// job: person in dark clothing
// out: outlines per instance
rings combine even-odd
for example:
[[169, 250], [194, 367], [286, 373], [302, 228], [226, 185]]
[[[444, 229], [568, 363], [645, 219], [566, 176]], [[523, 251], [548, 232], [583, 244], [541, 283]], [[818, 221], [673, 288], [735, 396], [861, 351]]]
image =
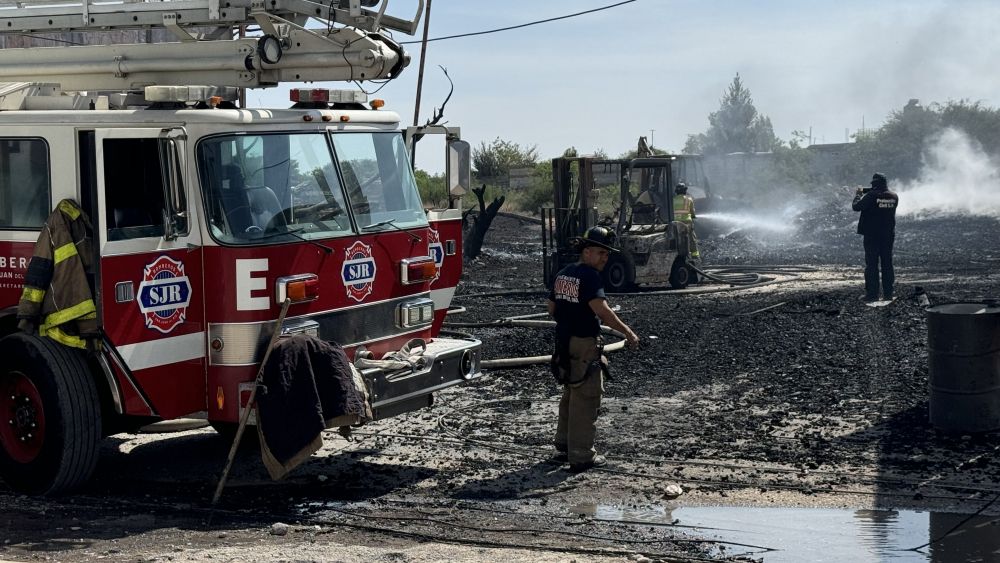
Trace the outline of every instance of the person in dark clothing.
[[881, 281], [882, 297], [886, 300], [891, 300], [893, 296], [894, 275], [893, 264], [893, 247], [895, 235], [895, 215], [898, 204], [898, 195], [888, 190], [886, 177], [880, 173], [875, 173], [872, 178], [871, 188], [867, 190], [859, 188], [852, 203], [852, 210], [860, 212], [857, 232], [862, 235], [865, 254], [865, 301], [876, 301], [879, 296], [879, 271], [881, 265]]
[[556, 349], [553, 355], [553, 370], [558, 380], [564, 386], [559, 408], [559, 417], [554, 443], [557, 453], [555, 461], [570, 463], [570, 470], [574, 472], [584, 471], [592, 467], [605, 465], [606, 459], [595, 452], [596, 422], [604, 388], [604, 379], [608, 364], [602, 346], [600, 328], [602, 323], [624, 335], [630, 348], [638, 346], [638, 336], [608, 306], [600, 273], [608, 261], [609, 252], [618, 252], [614, 247], [614, 233], [605, 227], [592, 227], [578, 242], [581, 254], [579, 262], [565, 267], [557, 275], [548, 296], [547, 309], [556, 321]]

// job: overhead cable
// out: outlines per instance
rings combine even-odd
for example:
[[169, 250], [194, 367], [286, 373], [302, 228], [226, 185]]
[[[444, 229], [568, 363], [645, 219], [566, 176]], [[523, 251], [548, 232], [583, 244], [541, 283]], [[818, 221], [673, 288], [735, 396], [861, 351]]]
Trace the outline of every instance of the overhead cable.
[[[483, 35], [512, 30], [531, 26], [570, 18], [606, 10], [637, 1], [638, 0], [626, 0], [614, 4], [561, 16], [501, 28], [453, 35], [427, 39], [427, 42], [437, 41], [475, 36]], [[402, 45], [423, 43], [423, 41], [416, 40], [399, 43]]]

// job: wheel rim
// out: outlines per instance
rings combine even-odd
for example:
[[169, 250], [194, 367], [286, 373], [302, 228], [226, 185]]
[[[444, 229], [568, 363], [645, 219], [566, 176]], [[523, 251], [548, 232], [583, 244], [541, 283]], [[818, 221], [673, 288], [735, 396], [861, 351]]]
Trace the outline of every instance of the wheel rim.
[[683, 266], [675, 268], [674, 275], [675, 282], [679, 285], [687, 285], [689, 278], [689, 273], [686, 267]]
[[621, 263], [615, 262], [610, 265], [608, 273], [608, 281], [611, 288], [617, 289], [623, 287], [625, 282], [625, 269]]
[[7, 454], [17, 463], [28, 463], [37, 458], [42, 449], [45, 431], [45, 416], [40, 394], [33, 382], [22, 372], [8, 372], [0, 387], [0, 441]]

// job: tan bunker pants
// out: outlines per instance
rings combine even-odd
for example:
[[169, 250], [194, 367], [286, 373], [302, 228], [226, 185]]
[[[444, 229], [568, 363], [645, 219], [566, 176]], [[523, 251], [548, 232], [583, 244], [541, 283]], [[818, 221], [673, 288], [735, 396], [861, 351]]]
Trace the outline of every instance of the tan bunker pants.
[[584, 338], [571, 336], [569, 348], [570, 354], [570, 372], [568, 380], [572, 383], [565, 384], [559, 407], [559, 417], [554, 442], [556, 449], [567, 453], [569, 464], [584, 464], [592, 461], [596, 453], [594, 446], [598, 413], [604, 389], [604, 375], [597, 361], [600, 357], [600, 349], [597, 337]]

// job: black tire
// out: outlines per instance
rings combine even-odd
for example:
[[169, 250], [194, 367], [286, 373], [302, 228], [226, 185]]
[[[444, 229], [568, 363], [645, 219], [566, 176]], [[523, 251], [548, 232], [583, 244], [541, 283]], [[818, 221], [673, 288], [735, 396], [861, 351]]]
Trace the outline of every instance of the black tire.
[[608, 261], [605, 266], [602, 273], [605, 287], [608, 291], [619, 293], [628, 291], [634, 288], [635, 284], [635, 277], [634, 266], [628, 256], [618, 253], [614, 253], [609, 256]]
[[687, 269], [689, 274], [688, 285], [700, 283], [701, 279], [697, 271], [691, 265], [687, 265]]
[[677, 289], [683, 289], [687, 287], [691, 280], [690, 271], [687, 267], [686, 260], [682, 257], [678, 257], [674, 262], [672, 266], [669, 281], [672, 288]]
[[86, 482], [91, 476], [97, 464], [102, 433], [101, 409], [98, 390], [82, 351], [62, 345], [50, 339], [16, 332], [0, 340], [0, 354], [5, 364], [0, 370], [0, 453], [0, 478], [14, 490], [29, 494], [52, 495], [66, 492]]

